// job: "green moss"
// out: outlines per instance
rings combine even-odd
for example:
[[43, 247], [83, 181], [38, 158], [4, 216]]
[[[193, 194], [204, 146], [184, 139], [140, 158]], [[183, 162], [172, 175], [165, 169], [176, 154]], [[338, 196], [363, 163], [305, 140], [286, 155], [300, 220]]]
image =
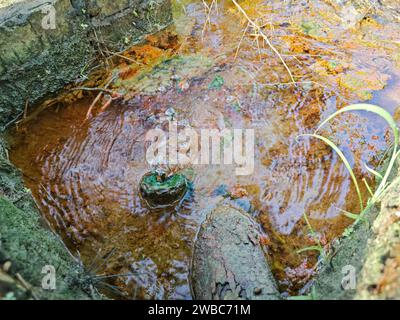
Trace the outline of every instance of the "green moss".
[[188, 189], [189, 183], [187, 179], [184, 175], [180, 174], [175, 174], [169, 177], [164, 177], [160, 176], [156, 173], [151, 173], [144, 176], [140, 184], [140, 189], [142, 195], [150, 207], [163, 207], [173, 205], [181, 200], [186, 193]]
[[[0, 252], [3, 259], [11, 260], [13, 263], [13, 273], [20, 273], [27, 282], [38, 289], [38, 293], [41, 298], [54, 299], [86, 299], [90, 298], [78, 288], [73, 288], [72, 284], [81, 271], [77, 267], [73, 260], [68, 254], [66, 249], [60, 239], [44, 228], [40, 220], [37, 212], [20, 210], [4, 197], [0, 197], [0, 237], [1, 243]], [[47, 265], [51, 265], [55, 267], [56, 271], [56, 290], [51, 292], [40, 289], [43, 277], [42, 270]]]
[[311, 37], [317, 38], [322, 37], [324, 36], [321, 25], [314, 21], [306, 21], [302, 23], [300, 27], [305, 34]]
[[[8, 161], [5, 143], [0, 136], [0, 262], [8, 260], [12, 262], [11, 274], [19, 273], [33, 287], [37, 297], [44, 299], [88, 299], [89, 297], [80, 287], [75, 285], [83, 272], [81, 268], [69, 253], [63, 243], [54, 233], [50, 231], [46, 223], [41, 217], [30, 192], [24, 185], [20, 172]], [[42, 268], [47, 265], [53, 265], [56, 270], [56, 290], [52, 292], [40, 289], [43, 276]], [[19, 292], [14, 291], [15, 297], [22, 297]]]
[[173, 175], [163, 180], [159, 179], [157, 174], [152, 174], [144, 177], [144, 178], [141, 185], [142, 185], [143, 189], [144, 189], [149, 192], [157, 192], [179, 188], [184, 187], [186, 188], [187, 184], [187, 181], [185, 176], [179, 174]]

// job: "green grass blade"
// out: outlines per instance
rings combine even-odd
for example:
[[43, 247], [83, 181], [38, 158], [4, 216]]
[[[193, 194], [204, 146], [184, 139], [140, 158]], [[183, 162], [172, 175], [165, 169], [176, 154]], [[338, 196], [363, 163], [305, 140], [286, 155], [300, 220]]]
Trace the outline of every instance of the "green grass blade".
[[373, 200], [378, 200], [381, 196], [387, 187], [388, 183], [387, 182], [394, 166], [396, 159], [399, 157], [400, 151], [398, 152], [397, 150], [398, 146], [397, 143], [394, 147], [394, 150], [390, 161], [387, 169], [386, 170], [385, 174], [373, 198]]
[[316, 233], [309, 220], [306, 213], [303, 214], [303, 215], [308, 227], [310, 231], [312, 236], [317, 243], [320, 248], [322, 249], [322, 246], [320, 242], [319, 238]]
[[374, 113], [378, 115], [384, 119], [389, 125], [393, 132], [394, 138], [394, 142], [393, 153], [388, 167], [384, 176], [383, 177], [381, 182], [377, 189], [373, 198], [374, 203], [379, 198], [384, 190], [385, 190], [387, 181], [393, 168], [395, 161], [398, 156], [399, 134], [399, 130], [393, 117], [384, 109], [378, 106], [369, 104], [355, 104], [343, 108], [334, 113], [321, 123], [316, 132], [318, 132], [324, 125], [337, 116], [342, 113], [352, 111], [366, 111]]
[[313, 296], [311, 295], [307, 295], [303, 296], [291, 296], [287, 298], [287, 300], [300, 301], [313, 300]]
[[312, 234], [313, 237], [316, 237], [316, 234], [306, 214], [304, 213], [303, 215], [307, 225], [309, 229]]
[[360, 214], [355, 214], [345, 210], [338, 208], [336, 208], [340, 211], [347, 217], [356, 221], [360, 221], [367, 222], [367, 221], [363, 216], [364, 211]]
[[363, 181], [368, 191], [372, 197], [374, 197], [374, 193], [373, 193], [371, 188], [365, 178], [363, 178]]
[[322, 255], [323, 251], [323, 248], [320, 246], [311, 246], [295, 251], [299, 254], [307, 251], [317, 251], [321, 253]]
[[355, 214], [348, 212], [344, 212], [343, 214], [347, 217], [356, 221], [361, 221], [366, 222], [367, 220], [359, 215], [360, 214]]
[[371, 168], [365, 164], [365, 168], [371, 173], [378, 178], [382, 180], [383, 178], [383, 176], [378, 172]]
[[321, 140], [331, 147], [339, 156], [343, 162], [350, 175], [356, 189], [357, 194], [359, 199], [361, 212], [363, 211], [363, 202], [361, 193], [357, 180], [353, 171], [350, 164], [342, 152], [333, 142], [326, 138], [317, 134], [304, 134], [299, 136], [304, 136], [313, 137]]
[[393, 149], [394, 145], [394, 144], [393, 141], [385, 151], [381, 159], [377, 165], [377, 167], [381, 167], [384, 161], [387, 157], [390, 152]]

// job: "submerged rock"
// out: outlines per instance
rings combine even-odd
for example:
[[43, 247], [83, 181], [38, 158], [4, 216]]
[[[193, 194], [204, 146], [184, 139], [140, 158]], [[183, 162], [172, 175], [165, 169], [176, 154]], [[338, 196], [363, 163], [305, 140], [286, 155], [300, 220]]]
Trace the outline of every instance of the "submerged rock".
[[268, 265], [264, 252], [260, 244], [260, 233], [257, 225], [248, 214], [229, 205], [223, 204], [216, 207], [209, 215], [201, 227], [195, 246], [192, 263], [191, 280], [192, 291], [195, 299], [208, 300], [239, 299], [256, 300], [275, 300], [280, 298], [276, 283]]
[[161, 207], [165, 207], [173, 205], [182, 200], [188, 189], [188, 180], [184, 175], [180, 174], [175, 174], [171, 176], [168, 176], [154, 172], [146, 174], [142, 179], [140, 185], [140, 190], [142, 197], [150, 207], [154, 208]]

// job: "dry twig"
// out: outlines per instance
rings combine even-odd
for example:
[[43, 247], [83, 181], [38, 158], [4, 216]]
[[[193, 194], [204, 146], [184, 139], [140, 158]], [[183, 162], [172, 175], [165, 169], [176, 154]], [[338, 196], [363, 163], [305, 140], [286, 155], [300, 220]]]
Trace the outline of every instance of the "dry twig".
[[279, 52], [273, 45], [266, 34], [263, 32], [262, 27], [258, 25], [255, 21], [251, 19], [243, 8], [238, 4], [236, 0], [232, 0], [232, 1], [248, 22], [249, 25], [253, 28], [257, 35], [261, 36], [271, 49], [278, 57], [284, 66], [288, 73], [293, 83], [295, 83], [295, 80], [293, 76], [291, 71], [287, 65], [281, 54]]

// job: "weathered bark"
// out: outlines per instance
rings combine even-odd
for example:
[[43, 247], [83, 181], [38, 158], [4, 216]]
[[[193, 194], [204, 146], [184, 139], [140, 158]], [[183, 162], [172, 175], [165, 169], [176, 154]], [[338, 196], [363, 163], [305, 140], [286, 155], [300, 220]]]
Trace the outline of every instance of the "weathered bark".
[[280, 298], [275, 281], [267, 263], [265, 255], [260, 243], [260, 235], [258, 227], [248, 214], [228, 205], [220, 205], [210, 213], [201, 227], [195, 246], [192, 264], [191, 282], [194, 298], [202, 300], [244, 299], [251, 300], [274, 300]]

